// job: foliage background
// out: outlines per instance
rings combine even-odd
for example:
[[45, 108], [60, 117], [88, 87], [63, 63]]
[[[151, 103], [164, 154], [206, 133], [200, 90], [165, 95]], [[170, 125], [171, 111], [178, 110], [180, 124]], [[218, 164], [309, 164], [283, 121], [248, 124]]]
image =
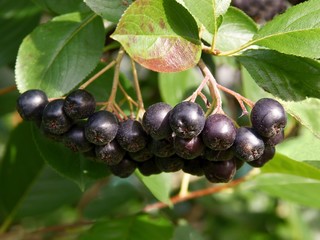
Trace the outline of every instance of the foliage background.
[[[173, 106], [189, 96], [201, 82], [202, 76], [194, 66], [201, 55], [220, 83], [254, 101], [265, 96], [277, 97], [283, 104], [289, 114], [289, 122], [286, 132], [287, 139], [277, 147], [277, 156], [256, 175], [237, 187], [180, 203], [168, 208], [144, 213], [145, 207], [157, 201], [169, 202], [169, 197], [178, 194], [183, 173], [167, 174], [145, 178], [138, 173], [127, 179], [120, 179], [110, 175], [104, 167], [45, 139], [31, 123], [21, 121], [14, 107], [19, 93], [15, 86], [22, 92], [30, 88], [40, 88], [46, 91], [50, 97], [60, 97], [87, 80], [104, 67], [109, 60], [115, 59], [119, 43], [105, 37], [106, 32], [110, 35], [123, 12], [133, 1], [71, 0], [66, 1], [56, 0], [13, 1], [3, 0], [0, 4], [0, 81], [1, 89], [10, 91], [0, 93], [0, 205], [1, 239], [225, 239], [320, 239], [320, 217], [320, 171], [319, 82], [320, 70], [319, 57], [320, 7], [315, 0], [293, 7], [260, 30], [256, 24], [236, 8], [228, 8], [230, 1], [203, 1], [197, 6], [191, 1], [147, 1], [135, 1], [136, 7], [126, 12], [112, 38], [121, 42], [129, 54], [122, 60], [120, 80], [127, 92], [135, 98], [129, 55], [144, 66], [137, 65], [139, 78], [145, 106], [163, 100]], [[191, 52], [190, 56], [175, 64], [175, 69], [153, 69], [156, 65], [146, 60], [152, 51], [143, 51], [147, 44], [156, 49], [163, 45], [152, 45], [159, 37], [165, 39], [169, 36]], [[87, 88], [100, 102], [109, 98], [114, 69], [110, 69]], [[241, 125], [249, 124], [247, 116], [239, 117], [242, 113], [236, 101], [229, 95], [223, 95], [224, 110]], [[144, 20], [131, 17], [138, 14], [155, 22], [163, 18], [171, 29], [156, 28], [157, 36], [148, 26], [137, 30], [124, 24], [129, 22], [139, 24]], [[215, 42], [215, 46], [224, 53], [218, 57], [202, 53], [197, 26], [200, 22], [205, 28], [202, 40], [207, 43]], [[190, 191], [214, 187], [203, 178], [191, 178]], [[237, 174], [237, 178], [244, 176], [252, 169], [245, 165]], [[202, 14], [209, 4], [214, 4], [213, 15]], [[134, 41], [127, 37], [128, 33], [140, 37], [137, 45], [131, 45]], [[156, 14], [152, 11], [155, 6], [164, 10]], [[119, 91], [116, 101], [122, 101], [123, 96]], [[181, 10], [178, 15], [171, 12], [177, 7]], [[123, 109], [128, 112], [128, 106], [124, 103]], [[104, 54], [100, 62], [102, 47]], [[147, 3], [141, 7], [138, 3]], [[158, 72], [165, 70], [171, 73]]]

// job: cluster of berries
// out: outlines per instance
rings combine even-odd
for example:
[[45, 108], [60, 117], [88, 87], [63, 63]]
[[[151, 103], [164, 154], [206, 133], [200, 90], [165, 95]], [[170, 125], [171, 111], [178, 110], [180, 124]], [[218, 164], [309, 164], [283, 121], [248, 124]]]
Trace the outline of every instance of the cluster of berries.
[[210, 182], [227, 182], [231, 180], [239, 168], [246, 162], [254, 167], [261, 167], [275, 155], [275, 145], [283, 140], [283, 129], [286, 124], [286, 114], [281, 104], [274, 100], [267, 98], [259, 100], [252, 109], [251, 116], [252, 127], [243, 127], [237, 128], [232, 120], [223, 114], [212, 114], [206, 118], [203, 110], [197, 103], [185, 101], [178, 104], [174, 107], [162, 102], [151, 105], [144, 114], [141, 122], [133, 119], [120, 120], [111, 112], [104, 110], [96, 110], [96, 103], [94, 97], [88, 92], [84, 90], [77, 90], [72, 92], [63, 99], [49, 101], [45, 93], [39, 90], [30, 90], [23, 93], [17, 101], [17, 110], [23, 119], [35, 121], [47, 137], [63, 142], [65, 146], [76, 152], [81, 152], [93, 159], [105, 163], [114, 175], [125, 178], [129, 176], [138, 168], [141, 173], [146, 176], [163, 172], [175, 172], [181, 170], [190, 174], [200, 176], [204, 175]]

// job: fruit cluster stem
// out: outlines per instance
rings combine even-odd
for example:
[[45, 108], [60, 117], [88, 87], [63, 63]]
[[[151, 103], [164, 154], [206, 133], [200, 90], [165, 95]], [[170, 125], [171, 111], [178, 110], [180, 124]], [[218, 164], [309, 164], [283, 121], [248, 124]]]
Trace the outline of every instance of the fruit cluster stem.
[[144, 111], [145, 113], [144, 106], [144, 105], [141, 91], [139, 83], [138, 76], [134, 60], [132, 58], [131, 60], [131, 64], [133, 77], [134, 87], [136, 92], [137, 98], [138, 108], [137, 119], [138, 119], [142, 118]]

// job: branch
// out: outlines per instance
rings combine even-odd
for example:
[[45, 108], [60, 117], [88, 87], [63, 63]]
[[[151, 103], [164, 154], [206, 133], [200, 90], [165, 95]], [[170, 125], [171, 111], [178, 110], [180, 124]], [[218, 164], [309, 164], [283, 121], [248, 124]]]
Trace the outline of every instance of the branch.
[[16, 86], [17, 85], [14, 85], [0, 89], [0, 96], [8, 93], [13, 91], [17, 89]]

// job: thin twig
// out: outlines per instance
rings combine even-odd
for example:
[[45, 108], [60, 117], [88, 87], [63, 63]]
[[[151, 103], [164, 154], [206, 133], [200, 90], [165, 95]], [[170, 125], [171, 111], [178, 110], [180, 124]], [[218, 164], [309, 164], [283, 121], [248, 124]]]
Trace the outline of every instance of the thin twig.
[[[179, 194], [175, 196], [170, 199], [172, 204], [175, 204], [189, 200], [201, 197], [215, 193], [220, 192], [229, 188], [235, 187], [246, 180], [246, 177], [243, 177], [222, 185], [216, 185], [212, 187], [206, 189], [202, 189], [197, 191], [191, 192], [184, 196], [180, 196], [180, 194]], [[150, 211], [161, 209], [170, 206], [162, 202], [156, 202], [156, 203], [148, 205], [143, 209], [143, 212], [152, 212]]]
[[138, 106], [137, 119], [141, 119], [145, 111], [144, 106], [142, 95], [139, 83], [138, 76], [134, 60], [132, 58], [131, 60], [131, 64], [133, 77], [135, 92], [136, 90], [137, 100]]
[[195, 102], [195, 101], [197, 97], [201, 92], [206, 85], [209, 79], [208, 75], [207, 77], [206, 75], [198, 87], [192, 94], [192, 95], [185, 100], [186, 101]]
[[0, 89], [0, 96], [8, 93], [13, 91], [17, 89], [16, 85], [14, 85]]
[[188, 191], [190, 180], [191, 175], [187, 173], [184, 173], [183, 175], [180, 189], [179, 194], [180, 197], [184, 197], [184, 196], [188, 195], [189, 191]]
[[106, 66], [97, 73], [87, 81], [78, 88], [80, 89], [84, 89], [90, 84], [103, 74], [111, 68], [116, 64], [116, 60], [111, 61], [107, 66]]

